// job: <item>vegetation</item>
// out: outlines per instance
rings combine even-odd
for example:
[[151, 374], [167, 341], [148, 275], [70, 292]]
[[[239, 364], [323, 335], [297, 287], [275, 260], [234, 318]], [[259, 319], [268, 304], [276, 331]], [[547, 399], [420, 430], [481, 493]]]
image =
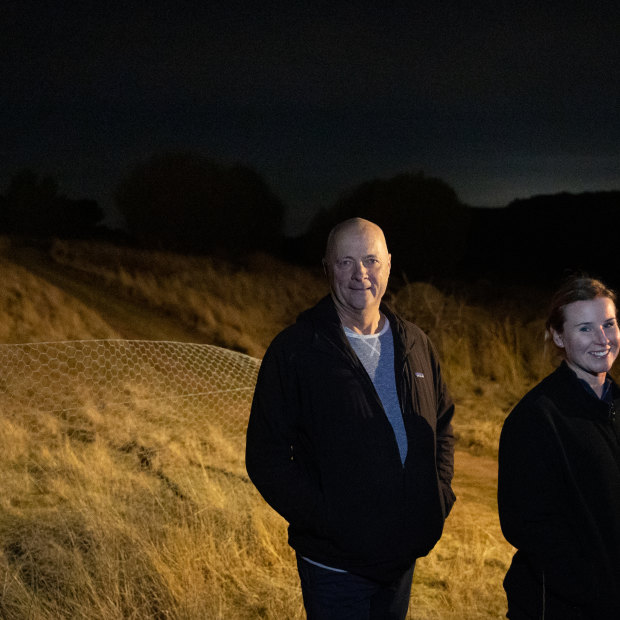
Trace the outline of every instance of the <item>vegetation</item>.
[[189, 257], [167, 252], [138, 250], [103, 243], [71, 242], [56, 241], [51, 248], [51, 257], [58, 263], [99, 282], [119, 296], [139, 301], [160, 309], [204, 335], [214, 344], [246, 353], [255, 357], [261, 357], [272, 338], [280, 328], [294, 321], [297, 313], [320, 298], [324, 293], [322, 279], [308, 270], [289, 266], [284, 270], [282, 264], [266, 255], [256, 254], [242, 265], [206, 257]]
[[283, 234], [284, 206], [256, 171], [243, 165], [227, 166], [190, 151], [156, 155], [136, 165], [120, 183], [116, 193], [116, 202], [127, 223], [129, 234], [144, 246], [163, 249], [207, 253], [222, 251], [226, 248], [275, 249], [282, 243]]
[[377, 179], [363, 183], [345, 193], [329, 208], [319, 213], [312, 223], [304, 241], [307, 246], [306, 252], [312, 257], [316, 256], [316, 242], [322, 247], [329, 231], [337, 223], [351, 217], [362, 217], [377, 223], [384, 230], [392, 255], [398, 258], [397, 267], [413, 278], [424, 278], [452, 273], [463, 256], [468, 237], [469, 215], [467, 207], [460, 202], [454, 190], [446, 183], [438, 178], [428, 177], [421, 172], [400, 174], [388, 179]]
[[[302, 604], [292, 551], [286, 545], [285, 523], [262, 500], [244, 475], [243, 436], [226, 433], [207, 412], [192, 424], [179, 422], [169, 404], [142, 408], [133, 397], [124, 404], [103, 410], [86, 399], [83, 409], [71, 415], [2, 406], [4, 420], [0, 428], [1, 471], [4, 485], [0, 515], [0, 616], [10, 618], [181, 618], [303, 618]], [[432, 553], [418, 562], [409, 617], [415, 619], [468, 620], [503, 617], [506, 605], [501, 584], [512, 552], [500, 533], [495, 504], [497, 438], [504, 416], [521, 394], [552, 367], [548, 358], [542, 355], [542, 322], [540, 312], [521, 302], [490, 301], [483, 295], [439, 288], [415, 281], [393, 288], [390, 303], [429, 332], [439, 351], [458, 407], [455, 423], [458, 440], [455, 486], [458, 500], [446, 524], [445, 535]], [[58, 269], [89, 282], [99, 293], [163, 309], [175, 320], [196, 326], [220, 345], [260, 357], [274, 334], [326, 291], [321, 275], [281, 264], [260, 254], [242, 264], [159, 252], [136, 251], [103, 244], [56, 242], [49, 255]], [[114, 336], [104, 318], [13, 262], [9, 243], [4, 243], [1, 267], [12, 294], [0, 298], [0, 317], [11, 322], [3, 341], [106, 337]], [[48, 318], [36, 322], [28, 305], [34, 299]]]
[[2, 248], [6, 253], [7, 245], [6, 241], [0, 244], [0, 277], [2, 284], [0, 291], [0, 342], [27, 342], [41, 340], [67, 340], [85, 338], [110, 338], [117, 337], [117, 333], [95, 312], [57, 288], [32, 274], [27, 270], [2, 256]]
[[537, 196], [511, 202], [507, 207], [499, 209], [472, 209], [470, 232], [467, 255], [462, 264], [463, 271], [484, 274], [497, 280], [519, 280], [530, 284], [534, 281], [545, 283], [574, 271], [583, 270], [617, 287], [619, 283], [616, 265], [616, 253], [613, 244], [597, 244], [593, 246], [583, 243], [583, 218], [586, 213], [594, 220], [605, 222], [606, 227], [613, 229], [620, 224], [620, 190], [575, 194], [565, 193]]
[[33, 171], [25, 169], [13, 176], [4, 195], [0, 195], [0, 234], [22, 235], [37, 238], [48, 238], [55, 235], [63, 237], [77, 238], [98, 236], [101, 231], [98, 226], [103, 217], [103, 212], [96, 202], [88, 199], [72, 200], [60, 193], [57, 182], [50, 177], [41, 178]]
[[[133, 250], [103, 243], [57, 242], [53, 244], [51, 255], [55, 261], [100, 281], [119, 295], [163, 309], [177, 320], [182, 321], [208, 336], [213, 343], [260, 358], [276, 333], [294, 320], [299, 311], [311, 305], [328, 291], [322, 274], [298, 267], [283, 264], [265, 255], [255, 255], [242, 265], [234, 265], [206, 257], [188, 257], [170, 253]], [[508, 297], [499, 300], [491, 293], [481, 301], [471, 302], [461, 293], [445, 293], [429, 283], [407, 283], [391, 291], [391, 304], [406, 317], [420, 325], [431, 337], [438, 350], [452, 390], [458, 400], [469, 408], [479, 408], [481, 415], [462, 423], [458, 428], [461, 444], [481, 454], [496, 454], [498, 434], [505, 414], [526, 388], [549, 371], [552, 366], [543, 346], [544, 327], [541, 313], [544, 308], [544, 300], [531, 301], [535, 309], [522, 307], [526, 297], [522, 290], [507, 292]]]

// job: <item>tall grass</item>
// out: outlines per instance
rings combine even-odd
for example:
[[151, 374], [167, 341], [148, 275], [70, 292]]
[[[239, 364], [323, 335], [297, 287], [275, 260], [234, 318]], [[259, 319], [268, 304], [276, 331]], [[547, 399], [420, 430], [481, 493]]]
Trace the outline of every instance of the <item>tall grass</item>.
[[544, 319], [529, 316], [524, 319], [516, 313], [511, 314], [506, 311], [507, 300], [501, 300], [493, 306], [483, 307], [449, 293], [442, 292], [430, 283], [408, 283], [393, 294], [393, 303], [402, 315], [417, 324], [428, 334], [438, 350], [447, 382], [460, 409], [455, 419], [455, 427], [460, 446], [477, 454], [496, 455], [501, 426], [507, 413], [527, 389], [551, 371], [554, 366], [551, 352], [544, 344]]
[[282, 522], [263, 505], [243, 472], [243, 437], [229, 438], [205, 421], [199, 434], [193, 425], [181, 430], [177, 424], [153, 423], [131, 406], [106, 411], [106, 415], [87, 407], [81, 414], [80, 426], [87, 417], [93, 432], [88, 435], [72, 433], [67, 421], [54, 414], [36, 414], [11, 416], [3, 421], [0, 443], [3, 486], [0, 519], [0, 572], [3, 584], [0, 599], [1, 618], [274, 618], [299, 616], [300, 604]]
[[[303, 618], [303, 611], [293, 555], [286, 543], [285, 523], [260, 498], [243, 473], [243, 437], [230, 438], [206, 421], [199, 434], [193, 426], [166, 425], [162, 414], [155, 424], [130, 405], [104, 414], [86, 407], [79, 424], [89, 417], [91, 435], [72, 433], [67, 421], [52, 414], [40, 414], [35, 426], [30, 416], [16, 416], [3, 423], [0, 441], [3, 494], [0, 503], [0, 573], [3, 585], [0, 597], [0, 616], [8, 618], [241, 618]], [[502, 612], [501, 578], [506, 570], [509, 546], [499, 536], [494, 508], [493, 475], [486, 472], [474, 492], [461, 467], [454, 485], [460, 499], [448, 521], [445, 534], [434, 553], [418, 562], [410, 618], [493, 618]]]
[[287, 266], [265, 255], [256, 255], [236, 265], [208, 257], [188, 257], [165, 252], [143, 251], [104, 244], [56, 241], [51, 251], [52, 258], [60, 264], [71, 267], [97, 279], [117, 294], [142, 301], [153, 307], [167, 311], [171, 316], [209, 337], [212, 343], [246, 353], [260, 358], [274, 335], [274, 326], [283, 326], [294, 321], [298, 312], [317, 301], [326, 291], [321, 278], [305, 269]]
[[84, 338], [110, 338], [117, 337], [116, 333], [96, 312], [30, 272], [0, 254], [0, 280], [3, 284], [0, 288], [0, 342], [29, 342], [43, 339], [50, 340], [62, 340]]
[[[263, 502], [244, 474], [242, 434], [228, 435], [209, 414], [184, 424], [168, 404], [141, 408], [133, 402], [103, 411], [85, 399], [82, 409], [71, 417], [2, 406], [0, 441], [3, 493], [0, 497], [0, 617], [49, 620], [58, 618], [265, 619], [304, 618], [293, 553], [286, 543], [286, 523]], [[432, 554], [418, 561], [409, 615], [411, 619], [471, 620], [502, 617], [506, 606], [501, 584], [512, 551], [501, 535], [496, 513], [496, 454], [499, 429], [508, 410], [521, 394], [552, 367], [542, 352], [542, 318], [510, 312], [510, 304], [482, 305], [423, 283], [411, 283], [391, 292], [393, 306], [428, 332], [437, 348], [458, 407], [454, 425], [459, 439], [454, 486], [459, 499], [447, 521], [444, 535]], [[209, 259], [123, 249], [109, 245], [56, 242], [52, 255], [59, 264], [87, 275], [111, 294], [139, 299], [213, 336], [213, 342], [260, 357], [274, 334], [327, 291], [321, 277], [262, 256], [236, 266]], [[106, 328], [83, 308], [73, 329], [59, 329], [75, 307], [63, 294], [6, 261], [7, 281], [21, 287], [22, 298], [47, 299], [53, 315], [66, 317], [60, 322], [35, 321], [26, 305], [0, 304], [15, 322], [4, 340], [106, 336]]]

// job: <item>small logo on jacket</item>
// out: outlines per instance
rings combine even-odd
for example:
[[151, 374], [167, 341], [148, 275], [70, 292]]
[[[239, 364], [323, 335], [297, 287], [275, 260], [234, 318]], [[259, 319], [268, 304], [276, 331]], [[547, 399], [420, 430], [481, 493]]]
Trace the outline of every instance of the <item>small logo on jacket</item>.
[[415, 372], [415, 376], [418, 378], [424, 378], [424, 373], [422, 372]]

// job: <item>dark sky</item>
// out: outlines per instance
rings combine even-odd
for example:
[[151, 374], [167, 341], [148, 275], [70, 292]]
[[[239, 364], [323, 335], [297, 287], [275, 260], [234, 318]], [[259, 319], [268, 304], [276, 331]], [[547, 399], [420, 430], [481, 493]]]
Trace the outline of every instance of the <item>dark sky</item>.
[[238, 162], [255, 167], [290, 208], [288, 231], [300, 231], [318, 207], [328, 205], [344, 190], [368, 179], [417, 170], [446, 180], [466, 204], [494, 206], [539, 193], [620, 189], [620, 2], [517, 1], [300, 2], [179, 1], [175, 2], [44, 2], [4, 0], [1, 13], [0, 64], [0, 189], [23, 166], [56, 177], [69, 198], [95, 197], [106, 209], [112, 204], [115, 185], [134, 163], [166, 150], [195, 150], [224, 162]]

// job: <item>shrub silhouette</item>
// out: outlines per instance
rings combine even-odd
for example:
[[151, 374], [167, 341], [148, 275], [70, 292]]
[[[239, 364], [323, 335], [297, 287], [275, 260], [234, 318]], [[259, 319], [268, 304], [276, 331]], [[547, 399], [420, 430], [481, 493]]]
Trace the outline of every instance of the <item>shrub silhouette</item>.
[[617, 250], [614, 242], [606, 238], [606, 232], [617, 230], [620, 223], [620, 191], [602, 191], [576, 194], [564, 193], [549, 195], [538, 195], [512, 201], [507, 207], [500, 209], [479, 209], [473, 214], [468, 259], [471, 269], [497, 279], [509, 277], [514, 281], [529, 283], [555, 282], [573, 271], [584, 271], [602, 278], [615, 286], [619, 283]]
[[226, 166], [198, 154], [184, 152], [155, 155], [134, 167], [118, 186], [116, 193], [116, 202], [127, 223], [129, 233], [141, 244], [156, 248], [203, 253], [259, 250], [277, 248], [283, 237], [284, 207], [259, 174], [247, 167], [240, 165]]
[[441, 179], [426, 176], [422, 173], [405, 173], [386, 179], [377, 179], [363, 183], [340, 197], [332, 207], [321, 212], [312, 223], [304, 244], [308, 252], [320, 257], [330, 227], [343, 220], [352, 217], [362, 217], [377, 223], [384, 230], [392, 258], [393, 271], [404, 272], [411, 278], [426, 277], [451, 273], [456, 269], [466, 245], [469, 216], [468, 210], [459, 200], [454, 190]]
[[42, 238], [54, 236], [66, 238], [87, 238], [99, 233], [98, 225], [104, 215], [95, 200], [72, 200], [59, 193], [57, 182], [50, 177], [41, 178], [32, 170], [23, 170], [12, 177], [5, 195], [0, 203], [0, 230], [4, 233]]

